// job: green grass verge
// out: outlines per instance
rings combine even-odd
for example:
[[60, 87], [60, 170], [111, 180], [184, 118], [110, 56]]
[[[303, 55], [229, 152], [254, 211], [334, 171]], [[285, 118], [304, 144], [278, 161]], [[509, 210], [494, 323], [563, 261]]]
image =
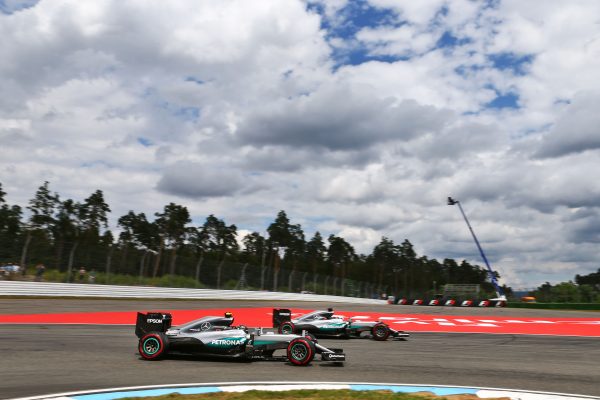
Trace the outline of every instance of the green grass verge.
[[[189, 395], [183, 395], [176, 393], [154, 397], [144, 397], [143, 400], [282, 400], [293, 399], [316, 400], [427, 400], [458, 399], [463, 400], [478, 399], [478, 397], [471, 395], [453, 395], [445, 397], [441, 396], [437, 396], [429, 392], [409, 393], [395, 393], [385, 390], [357, 391], [345, 389], [343, 390], [300, 390], [278, 391], [262, 391], [254, 390], [242, 392], [223, 392]], [[501, 400], [499, 398], [487, 400]]]
[[532, 303], [512, 302], [508, 302], [506, 307], [515, 308], [540, 309], [569, 310], [579, 310], [600, 311], [600, 304], [596, 303]]

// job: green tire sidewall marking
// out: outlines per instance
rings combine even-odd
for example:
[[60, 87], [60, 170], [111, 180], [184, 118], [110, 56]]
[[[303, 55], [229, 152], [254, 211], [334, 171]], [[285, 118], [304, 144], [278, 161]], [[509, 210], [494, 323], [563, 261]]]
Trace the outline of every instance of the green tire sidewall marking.
[[289, 325], [287, 324], [282, 327], [282, 333], [285, 334], [291, 334], [293, 331], [292, 327]]
[[297, 343], [292, 346], [291, 351], [292, 357], [297, 360], [300, 361], [304, 360], [305, 357], [299, 358], [296, 355], [294, 351], [298, 345], [299, 346], [303, 349], [303, 351], [306, 355], [306, 348], [303, 344]]
[[[158, 352], [159, 351], [161, 346], [159, 341], [155, 338], [153, 337], [151, 337], [144, 340], [142, 348], [143, 348], [145, 354], [152, 355]], [[148, 351], [147, 347], [146, 349], [146, 344], [149, 342], [154, 342], [156, 346], [156, 350], [152, 351]]]

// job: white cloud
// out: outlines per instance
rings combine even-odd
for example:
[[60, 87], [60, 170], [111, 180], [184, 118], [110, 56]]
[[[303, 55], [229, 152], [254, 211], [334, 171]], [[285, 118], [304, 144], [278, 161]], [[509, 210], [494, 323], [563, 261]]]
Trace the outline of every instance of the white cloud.
[[[3, 52], [0, 62], [0, 179], [10, 201], [24, 205], [45, 179], [63, 196], [81, 200], [97, 189], [103, 190], [116, 218], [131, 209], [151, 215], [173, 200], [189, 207], [196, 222], [213, 213], [247, 231], [262, 231], [282, 208], [309, 232], [344, 236], [359, 252], [368, 253], [384, 234], [400, 244], [407, 237], [421, 254], [439, 258], [453, 257], [481, 263], [457, 209], [444, 205], [447, 195], [459, 197], [493, 263], [509, 284], [528, 286], [568, 279], [596, 270], [600, 189], [593, 173], [597, 168], [599, 122], [594, 109], [599, 99], [600, 42], [599, 5], [590, 1], [544, 2], [500, 1], [492, 7], [476, 1], [408, 1], [372, 0], [368, 4], [390, 14], [384, 25], [357, 26], [356, 35], [341, 34], [348, 25], [347, 1], [219, 1], [209, 2], [124, 0], [90, 3], [72, 0], [42, 1], [22, 10], [10, 1], [0, 18]], [[495, 68], [492, 55], [528, 56], [521, 69]], [[500, 94], [517, 94], [520, 108], [493, 109], [486, 106]], [[340, 66], [334, 50], [397, 61], [360, 61]], [[446, 31], [459, 41], [442, 49], [435, 45]], [[327, 25], [316, 11], [315, 4], [325, 12]]]
[[559, 156], [571, 153], [579, 153], [588, 150], [600, 149], [600, 115], [598, 114], [597, 105], [600, 101], [600, 92], [579, 92], [573, 98], [571, 103], [556, 120], [555, 124], [548, 134], [543, 137], [538, 153], [542, 157], [548, 157]]

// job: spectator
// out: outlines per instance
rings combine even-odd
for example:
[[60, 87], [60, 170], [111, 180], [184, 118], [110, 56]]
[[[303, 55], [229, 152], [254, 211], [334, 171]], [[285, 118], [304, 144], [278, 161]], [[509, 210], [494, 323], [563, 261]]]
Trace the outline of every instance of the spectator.
[[79, 275], [78, 279], [80, 283], [83, 283], [86, 273], [86, 271], [84, 267], [81, 267], [79, 271]]
[[94, 269], [92, 269], [89, 274], [88, 279], [89, 283], [93, 284], [94, 282], [95, 284], [96, 274], [96, 273]]
[[45, 271], [45, 267], [43, 264], [39, 264], [36, 266], [35, 281], [42, 281], [42, 278]]

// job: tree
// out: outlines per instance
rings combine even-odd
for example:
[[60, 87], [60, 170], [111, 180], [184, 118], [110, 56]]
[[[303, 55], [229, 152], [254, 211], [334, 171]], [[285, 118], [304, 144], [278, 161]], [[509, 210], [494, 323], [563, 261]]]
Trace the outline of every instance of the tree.
[[73, 229], [73, 244], [69, 259], [69, 272], [71, 272], [75, 251], [79, 245], [85, 246], [83, 248], [86, 263], [91, 265], [91, 252], [98, 245], [100, 236], [100, 227], [107, 228], [108, 214], [110, 210], [104, 199], [102, 190], [97, 190], [80, 203], [73, 203], [72, 218], [71, 220]]
[[104, 199], [103, 193], [101, 190], [97, 190], [86, 199], [80, 207], [80, 219], [85, 232], [94, 237], [99, 236], [100, 227], [107, 227], [107, 223], [108, 219], [107, 214], [111, 212], [110, 208]]
[[[57, 194], [52, 194], [49, 189], [49, 182], [45, 180], [44, 184], [39, 187], [34, 196], [29, 202], [28, 208], [31, 213], [29, 220], [26, 238], [23, 246], [21, 258], [21, 264], [25, 266], [27, 258], [30, 243], [34, 235], [39, 237], [46, 242], [51, 239], [52, 233], [52, 228], [56, 222], [55, 215], [57, 207], [59, 203], [59, 199]], [[25, 275], [25, 267], [23, 273]]]
[[227, 226], [225, 222], [211, 214], [207, 218], [204, 224], [203, 223], [201, 234], [205, 241], [207, 248], [220, 255], [220, 261], [217, 268], [217, 288], [220, 288], [221, 282], [221, 271], [227, 255], [237, 252], [239, 246], [237, 242], [237, 227], [234, 225]]
[[200, 277], [201, 267], [203, 263], [204, 259], [204, 255], [208, 248], [207, 238], [202, 229], [198, 229], [197, 227], [190, 227], [188, 230], [188, 238], [190, 243], [194, 249], [196, 254], [197, 259], [195, 269], [195, 278], [196, 282], [200, 282]]
[[74, 263], [74, 255], [79, 243], [79, 238], [82, 230], [81, 213], [81, 205], [75, 202], [71, 199], [67, 199], [59, 204], [56, 224], [54, 228], [54, 234], [58, 239], [59, 244], [57, 248], [57, 264], [60, 264], [60, 262], [64, 245], [68, 242], [71, 244], [71, 249], [69, 253], [69, 259], [67, 269], [67, 281], [71, 280], [73, 261]]
[[171, 249], [171, 258], [169, 271], [170, 275], [174, 275], [175, 271], [175, 264], [178, 250], [180, 246], [182, 246], [186, 237], [187, 230], [186, 225], [191, 221], [188, 209], [186, 207], [173, 203], [171, 203], [164, 207], [163, 213], [156, 213], [156, 221], [161, 237]]
[[106, 230], [102, 236], [100, 237], [99, 244], [106, 254], [106, 262], [105, 267], [106, 283], [109, 283], [109, 280], [112, 262], [112, 257], [114, 250], [114, 236], [110, 230]]
[[271, 247], [277, 251], [282, 247], [288, 247], [292, 239], [291, 228], [289, 219], [286, 214], [282, 209], [278, 214], [274, 222], [270, 224], [267, 230], [269, 236], [269, 240]]
[[43, 185], [40, 186], [35, 194], [34, 198], [29, 201], [29, 205], [27, 208], [31, 211], [31, 216], [29, 220], [32, 229], [39, 229], [50, 235], [52, 234], [51, 229], [54, 225], [56, 221], [55, 215], [59, 204], [59, 197], [57, 193], [52, 194], [49, 189], [49, 182], [45, 181]]
[[353, 261], [356, 257], [356, 254], [354, 248], [342, 238], [331, 234], [328, 239], [329, 245], [327, 252], [327, 258], [333, 268], [335, 274], [339, 269], [338, 273], [341, 279], [341, 291], [342, 297], [345, 293], [345, 287], [344, 283], [346, 278], [346, 271], [349, 263]]
[[598, 285], [599, 289], [600, 287], [600, 269], [598, 269], [597, 272], [588, 274], [589, 275], [581, 275], [577, 274], [575, 277], [575, 282], [580, 285], [584, 285], [585, 284], [594, 286]]
[[244, 248], [243, 252], [247, 260], [259, 264], [265, 253], [266, 247], [266, 239], [261, 235], [257, 232], [252, 232], [244, 237], [242, 241]]
[[320, 232], [317, 231], [307, 244], [306, 247], [307, 260], [309, 264], [314, 275], [315, 275], [320, 271], [324, 264], [326, 258], [327, 250]]
[[267, 268], [265, 264], [265, 261], [268, 249], [267, 248], [268, 246], [266, 238], [265, 238], [257, 232], [253, 232], [245, 236], [243, 240], [245, 260], [248, 262], [260, 265], [260, 271], [261, 275], [260, 284], [260, 290], [263, 290], [265, 285], [265, 275]]
[[270, 224], [267, 230], [269, 237], [269, 244], [271, 259], [269, 264], [273, 263], [274, 268], [273, 285], [273, 290], [277, 290], [278, 282], [278, 276], [281, 265], [281, 259], [280, 250], [285, 249], [284, 258], [292, 262], [292, 272], [296, 269], [298, 257], [304, 252], [304, 234], [300, 225], [292, 225], [284, 210], [280, 210], [274, 222]]
[[5, 193], [3, 190], [0, 182], [0, 257], [7, 258], [15, 257], [19, 240], [21, 235], [21, 225], [22, 210], [20, 206], [16, 205], [8, 205], [5, 200], [6, 191]]
[[120, 267], [121, 271], [125, 270], [128, 251], [131, 245], [135, 239], [135, 233], [137, 222], [138, 216], [131, 209], [127, 214], [119, 218], [117, 224], [121, 231], [119, 234], [119, 242], [122, 248], [121, 255]]
[[[144, 213], [135, 214], [131, 209], [127, 214], [118, 219], [118, 225], [121, 229], [119, 240], [122, 249], [121, 256], [121, 270], [126, 270], [128, 250], [133, 246], [139, 250], [144, 251], [141, 257], [139, 270], [140, 278], [144, 276], [145, 265], [146, 265], [148, 253], [158, 253], [159, 246], [161, 241], [158, 227], [156, 223], [148, 221]], [[157, 270], [152, 273], [156, 276]]]
[[381, 240], [379, 244], [375, 246], [371, 256], [377, 270], [377, 282], [379, 290], [383, 290], [383, 284], [386, 271], [393, 271], [394, 268], [398, 268], [401, 266], [405, 275], [408, 268], [407, 262], [401, 263], [401, 255], [400, 248], [393, 243], [395, 242], [384, 236]]

